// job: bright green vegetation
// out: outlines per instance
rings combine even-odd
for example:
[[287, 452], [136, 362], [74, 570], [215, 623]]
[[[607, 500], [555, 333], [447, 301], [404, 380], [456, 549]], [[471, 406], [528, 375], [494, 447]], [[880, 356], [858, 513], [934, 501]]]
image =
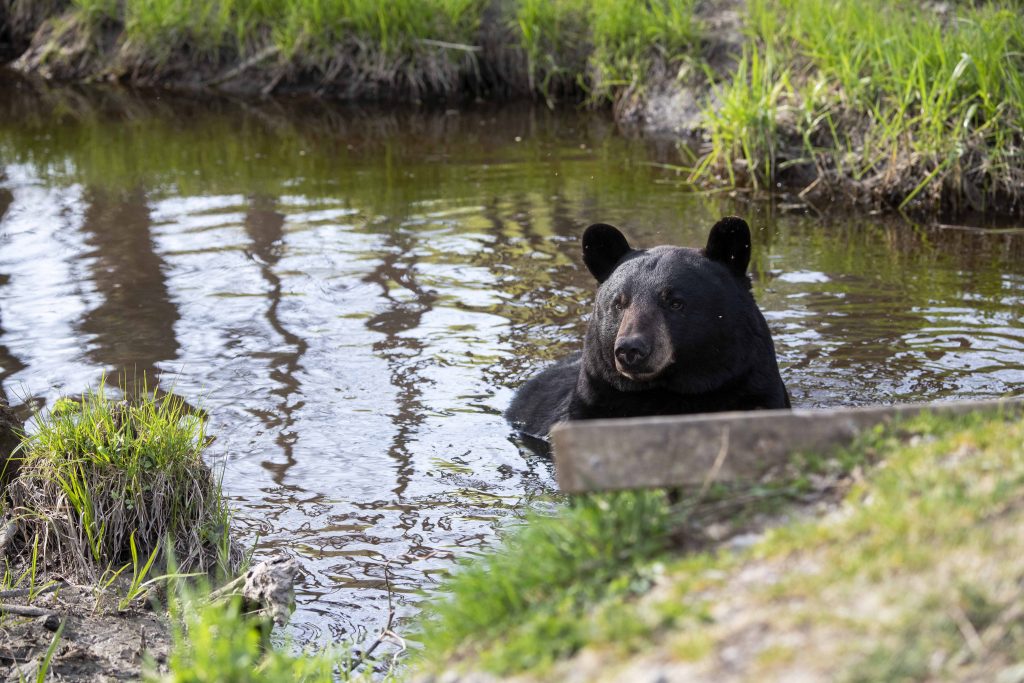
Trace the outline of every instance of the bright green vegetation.
[[258, 622], [246, 616], [238, 599], [222, 605], [205, 602], [192, 596], [172, 599], [173, 647], [168, 661], [169, 673], [162, 676], [151, 669], [145, 680], [153, 682], [174, 683], [251, 683], [289, 681], [301, 683], [333, 683], [335, 671], [342, 676], [342, 680], [353, 680], [341, 666], [342, 656], [331, 652], [291, 654], [286, 648], [269, 646]]
[[172, 552], [182, 572], [236, 569], [238, 557], [228, 538], [229, 512], [218, 482], [201, 457], [206, 443], [203, 420], [174, 395], [156, 396], [143, 387], [126, 401], [110, 399], [103, 384], [78, 399], [61, 399], [48, 414], [39, 415], [36, 430], [22, 443], [20, 472], [9, 488], [9, 514], [17, 520], [22, 538], [28, 539], [27, 549], [47, 567], [109, 582], [111, 572], [131, 571], [130, 598], [139, 593], [145, 577], [158, 557], [162, 566]]
[[[483, 669], [501, 673], [524, 671], [555, 681], [569, 671], [592, 680], [629, 680], [631, 650], [714, 676], [722, 649], [742, 641], [740, 667], [750, 679], [773, 680], [801, 674], [814, 680], [994, 680], [1000, 671], [1016, 663], [1024, 641], [1024, 604], [1021, 526], [1024, 514], [1024, 420], [993, 417], [935, 418], [927, 415], [866, 436], [839, 458], [806, 458], [799, 471], [846, 475], [847, 490], [836, 511], [781, 524], [746, 550], [681, 552], [669, 539], [682, 540], [701, 509], [752, 499], [740, 489], [693, 503], [682, 518], [657, 494], [624, 494], [582, 500], [550, 517], [535, 516], [498, 547], [455, 572], [427, 615], [422, 666]], [[559, 664], [584, 646], [593, 656]]]
[[706, 114], [713, 147], [696, 168], [695, 179], [714, 173], [734, 183], [770, 188], [794, 166], [810, 169], [821, 184], [819, 191], [850, 195], [853, 199], [882, 198], [904, 207], [915, 200], [931, 208], [962, 206], [983, 209], [1020, 200], [1024, 177], [1024, 18], [1018, 3], [962, 3], [941, 14], [911, 1], [844, 3], [827, 0], [756, 0], [749, 3], [747, 26], [751, 42], [736, 71], [716, 86], [720, 103], [710, 104]]

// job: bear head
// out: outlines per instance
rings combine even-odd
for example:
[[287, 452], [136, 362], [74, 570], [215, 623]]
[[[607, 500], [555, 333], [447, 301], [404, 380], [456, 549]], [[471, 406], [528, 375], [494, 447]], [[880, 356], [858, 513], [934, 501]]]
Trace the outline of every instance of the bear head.
[[749, 369], [765, 325], [750, 292], [750, 281], [746, 272], [751, 252], [750, 229], [743, 219], [728, 216], [714, 225], [704, 249], [667, 246], [633, 250], [618, 228], [605, 224], [590, 225], [582, 239], [584, 263], [600, 284], [586, 336], [583, 357], [585, 371], [622, 391], [637, 391], [660, 387], [681, 393], [701, 393], [718, 389]]

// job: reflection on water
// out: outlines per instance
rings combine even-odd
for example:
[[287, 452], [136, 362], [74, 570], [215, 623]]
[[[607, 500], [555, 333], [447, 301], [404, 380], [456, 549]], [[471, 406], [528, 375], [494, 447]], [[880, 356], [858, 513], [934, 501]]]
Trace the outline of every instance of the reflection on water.
[[14, 403], [80, 392], [106, 372], [142, 378], [207, 409], [216, 438], [210, 458], [224, 466], [224, 486], [239, 510], [239, 530], [264, 553], [279, 550], [296, 555], [307, 572], [293, 628], [301, 641], [372, 637], [387, 618], [386, 571], [403, 617], [414, 612], [417, 591], [494, 534], [495, 526], [552, 486], [550, 463], [520, 452], [500, 416], [517, 384], [544, 362], [578, 347], [594, 285], [578, 263], [579, 233], [591, 221], [619, 223], [636, 244], [701, 244], [717, 215], [743, 212], [755, 228], [755, 290], [775, 334], [783, 373], [797, 406], [815, 406], [992, 396], [1024, 389], [1024, 231], [927, 228], [863, 218], [842, 221], [773, 214], [769, 207], [732, 205], [685, 192], [653, 143], [622, 139], [600, 115], [513, 108], [456, 112], [365, 112], [310, 102], [253, 107], [224, 100], [150, 99], [118, 91], [45, 91], [4, 84], [12, 96], [0, 102], [0, 380]]
[[176, 358], [178, 350], [174, 329], [179, 316], [176, 308], [170, 301], [164, 276], [164, 265], [154, 248], [151, 232], [150, 213], [145, 191], [139, 187], [113, 191], [91, 186], [80, 194], [85, 206], [80, 228], [85, 249], [79, 256], [74, 278], [90, 283], [94, 291], [88, 295], [87, 312], [74, 323], [76, 336], [87, 344], [86, 358], [89, 363], [109, 369], [115, 377], [125, 377], [129, 386], [134, 386], [138, 376], [153, 376], [158, 363]]

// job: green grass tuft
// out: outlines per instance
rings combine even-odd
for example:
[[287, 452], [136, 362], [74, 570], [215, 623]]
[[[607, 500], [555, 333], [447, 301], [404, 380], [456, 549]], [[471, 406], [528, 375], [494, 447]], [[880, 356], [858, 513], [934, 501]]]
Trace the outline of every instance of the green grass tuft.
[[616, 95], [642, 86], [656, 60], [671, 63], [694, 53], [700, 38], [700, 26], [694, 15], [695, 0], [656, 0], [644, 3], [626, 3], [613, 0], [520, 0], [515, 4], [514, 26], [528, 61], [530, 89], [541, 93], [550, 100], [559, 92], [579, 88], [588, 92], [594, 101], [614, 99]]
[[342, 666], [343, 657], [329, 650], [314, 654], [302, 652], [292, 654], [286, 648], [269, 645], [259, 623], [246, 615], [238, 598], [232, 600], [225, 605], [205, 602], [190, 591], [184, 590], [172, 599], [170, 607], [174, 628], [172, 650], [167, 662], [169, 672], [161, 675], [151, 666], [144, 679], [152, 683], [275, 683], [279, 681], [294, 681], [298, 683], [334, 683], [336, 671], [342, 675], [341, 680], [352, 680]]
[[202, 418], [189, 412], [182, 400], [170, 395], [158, 397], [142, 388], [130, 401], [112, 400], [103, 384], [78, 399], [61, 399], [49, 414], [39, 416], [36, 431], [24, 441], [19, 454], [22, 460], [19, 477], [10, 484], [11, 514], [16, 517], [25, 539], [39, 539], [40, 553], [47, 563], [68, 572], [95, 578], [113, 568], [148, 558], [159, 548], [173, 552], [182, 571], [233, 570], [237, 558], [228, 538], [229, 512], [216, 479], [201, 457], [207, 441]]
[[[623, 639], [646, 628], [622, 608], [624, 601], [650, 587], [649, 561], [666, 549], [669, 507], [663, 494], [648, 492], [595, 496], [581, 499], [555, 517], [532, 512], [523, 525], [510, 532], [501, 547], [459, 567], [440, 589], [441, 595], [426, 607], [418, 639], [422, 640], [424, 657], [436, 664], [472, 646], [484, 668], [503, 673], [542, 666], [575, 651], [584, 643], [602, 633]], [[604, 603], [607, 608], [598, 618], [589, 618], [586, 611], [596, 603]]]

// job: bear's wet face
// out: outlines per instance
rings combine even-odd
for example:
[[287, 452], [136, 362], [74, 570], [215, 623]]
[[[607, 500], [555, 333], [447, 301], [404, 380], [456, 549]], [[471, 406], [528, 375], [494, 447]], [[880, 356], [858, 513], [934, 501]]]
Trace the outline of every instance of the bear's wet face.
[[735, 297], [736, 285], [704, 263], [705, 259], [693, 250], [667, 247], [639, 253], [618, 268], [599, 290], [592, 324], [595, 332], [592, 338], [606, 359], [605, 367], [614, 368], [623, 378], [637, 382], [649, 382], [682, 369], [692, 376], [700, 375], [702, 365], [716, 360], [731, 345], [728, 331], [732, 322], [729, 305]]
[[788, 408], [791, 404], [779, 373], [770, 331], [755, 302], [746, 271], [751, 255], [750, 232], [745, 220], [727, 216], [713, 226], [704, 249], [666, 246], [634, 250], [619, 230], [607, 224], [594, 224], [585, 231], [582, 241], [584, 263], [600, 284], [581, 352], [552, 365], [520, 388], [505, 415], [524, 433], [545, 439], [551, 426], [560, 421], [743, 410]]
[[696, 392], [712, 389], [727, 367], [731, 374], [746, 365], [742, 348], [737, 345], [736, 325], [744, 325], [739, 315], [749, 309], [743, 297], [749, 297], [749, 281], [745, 275], [750, 253], [749, 230], [744, 222], [737, 224], [726, 219], [712, 230], [706, 250], [666, 246], [634, 251], [618, 230], [606, 224], [597, 224], [588, 229], [583, 238], [584, 261], [600, 284], [586, 346], [602, 361], [595, 365], [603, 379], [623, 391], [636, 390], [646, 385], [670, 383], [679, 390]]

